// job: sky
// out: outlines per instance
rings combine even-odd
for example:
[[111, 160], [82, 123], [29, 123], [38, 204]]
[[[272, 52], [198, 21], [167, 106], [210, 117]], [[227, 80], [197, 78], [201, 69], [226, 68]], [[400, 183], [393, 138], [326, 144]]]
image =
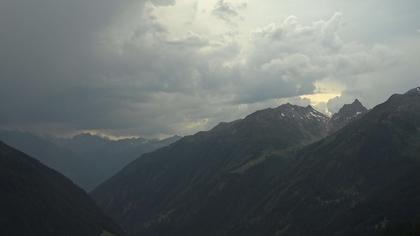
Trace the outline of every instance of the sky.
[[393, 93], [402, 93], [420, 84], [420, 0], [318, 0], [112, 0], [0, 0], [0, 128], [60, 135], [69, 135], [86, 131], [114, 137], [137, 136], [158, 138], [176, 134], [187, 135], [211, 128], [220, 122], [238, 119], [258, 110], [288, 102], [299, 105], [311, 105], [324, 113], [333, 113], [343, 105], [357, 98], [370, 108], [384, 101]]

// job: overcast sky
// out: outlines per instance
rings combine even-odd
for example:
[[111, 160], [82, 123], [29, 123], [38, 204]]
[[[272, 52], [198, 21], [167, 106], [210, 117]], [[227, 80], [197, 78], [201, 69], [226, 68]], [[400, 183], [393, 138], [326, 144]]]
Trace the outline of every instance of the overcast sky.
[[383, 101], [393, 93], [399, 93], [420, 85], [420, 0], [412, 0], [215, 0], [0, 0], [0, 128], [14, 128], [31, 131], [64, 135], [85, 131], [117, 136], [130, 136], [161, 137], [176, 134], [185, 135], [210, 128], [221, 121], [230, 121], [244, 116], [258, 109], [277, 106], [285, 102], [301, 105], [312, 104], [322, 112], [334, 112], [343, 104], [358, 98], [369, 108]]

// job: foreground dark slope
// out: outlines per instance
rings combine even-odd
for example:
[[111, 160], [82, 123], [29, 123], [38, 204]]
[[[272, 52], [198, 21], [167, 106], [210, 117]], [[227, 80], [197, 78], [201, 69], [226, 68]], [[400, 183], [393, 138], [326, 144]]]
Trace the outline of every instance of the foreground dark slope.
[[54, 236], [75, 235], [79, 236], [124, 235], [119, 227], [103, 214], [86, 193], [60, 174], [46, 167], [34, 159], [0, 142], [0, 187], [1, 191], [0, 198], [0, 235], [17, 236], [26, 235], [41, 236]]
[[10, 146], [25, 153], [38, 160], [42, 163], [70, 178], [76, 183], [80, 183], [85, 179], [89, 179], [89, 177], [84, 174], [87, 170], [85, 168], [87, 162], [73, 150], [62, 147], [53, 143], [45, 138], [25, 132], [15, 131], [6, 131], [2, 130], [0, 133], [0, 140]]
[[[325, 136], [327, 117], [310, 107], [301, 107], [287, 104], [274, 109], [269, 109], [257, 112], [241, 120], [229, 123], [223, 123], [208, 132], [202, 132], [182, 139], [173, 145], [145, 155], [124, 169], [118, 174], [95, 190], [93, 194], [99, 204], [131, 233], [138, 235], [216, 235], [223, 234], [225, 225], [233, 225], [254, 202], [264, 196], [254, 190], [265, 178], [264, 173], [254, 179], [244, 173], [270, 156], [273, 150], [283, 150], [312, 142]], [[242, 198], [239, 191], [249, 190], [250, 197]]]

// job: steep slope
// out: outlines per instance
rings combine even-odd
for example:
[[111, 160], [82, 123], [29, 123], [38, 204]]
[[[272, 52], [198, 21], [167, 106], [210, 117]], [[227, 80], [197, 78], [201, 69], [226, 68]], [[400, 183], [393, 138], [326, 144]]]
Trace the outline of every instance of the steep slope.
[[[276, 109], [258, 112], [242, 120], [217, 126], [213, 130], [185, 138], [170, 146], [147, 155], [131, 164], [118, 174], [94, 191], [93, 195], [97, 202], [133, 235], [186, 236], [193, 235], [208, 236], [245, 235], [254, 236], [289, 235], [293, 236], [308, 235], [335, 235], [339, 236], [356, 235], [416, 235], [420, 218], [420, 92], [416, 89], [402, 95], [393, 95], [390, 99], [325, 139], [298, 150], [289, 147], [307, 143], [325, 130], [326, 119], [319, 116], [319, 122], [314, 122], [318, 114], [312, 115], [308, 108], [300, 108], [286, 105]], [[313, 118], [314, 124], [319, 124], [318, 128], [305, 129], [307, 115]]]
[[119, 235], [124, 235], [119, 227], [103, 214], [86, 193], [60, 174], [44, 166], [34, 159], [0, 142], [0, 187], [1, 191], [0, 200], [0, 235], [43, 235], [47, 236], [72, 235], [84, 236]]
[[115, 140], [111, 140], [103, 137], [87, 134], [81, 134], [71, 138], [44, 137], [28, 133], [16, 131], [0, 131], [0, 139], [9, 145], [30, 155], [39, 160], [44, 164], [58, 171], [71, 179], [80, 186], [89, 191], [105, 180], [113, 175], [126, 165], [143, 154], [158, 149], [178, 140], [180, 137], [176, 136], [162, 140], [149, 140], [138, 138]]
[[368, 112], [368, 109], [363, 106], [357, 98], [352, 104], [347, 104], [342, 107], [338, 112], [334, 114], [328, 122], [328, 126], [327, 126], [329, 133], [332, 133], [344, 127], [351, 122], [361, 117], [366, 113]]
[[[125, 168], [118, 174], [95, 190], [93, 194], [99, 204], [131, 233], [138, 235], [218, 235], [229, 221], [235, 222], [241, 215], [241, 209], [246, 209], [246, 205], [261, 198], [260, 192], [252, 192], [255, 196], [239, 201], [238, 194], [242, 187], [240, 182], [235, 188], [224, 188], [239, 180], [234, 176], [242, 176], [249, 180], [242, 182], [250, 187], [258, 184], [262, 178], [252, 179], [243, 174], [269, 157], [273, 151], [289, 151], [298, 146], [310, 143], [325, 136], [327, 117], [310, 107], [302, 107], [286, 104], [274, 109], [266, 109], [250, 115], [244, 119], [228, 123], [221, 123], [210, 131], [183, 138], [179, 141], [167, 147], [145, 155]], [[233, 204], [227, 207], [222, 202], [229, 202]]]
[[9, 145], [30, 155], [49, 167], [59, 171], [61, 173], [70, 178], [77, 183], [82, 183], [84, 179], [89, 178], [83, 173], [87, 173], [87, 169], [85, 169], [86, 163], [85, 159], [72, 150], [56, 144], [47, 138], [38, 136], [30, 133], [17, 131], [0, 131], [0, 140]]
[[329, 137], [304, 149], [297, 154], [286, 171], [281, 174], [269, 194], [260, 202], [259, 206], [240, 223], [231, 235], [384, 235], [405, 235], [398, 228], [410, 228], [420, 222], [420, 91], [415, 93], [411, 92], [403, 95], [394, 95], [385, 103], [378, 106], [358, 120]]

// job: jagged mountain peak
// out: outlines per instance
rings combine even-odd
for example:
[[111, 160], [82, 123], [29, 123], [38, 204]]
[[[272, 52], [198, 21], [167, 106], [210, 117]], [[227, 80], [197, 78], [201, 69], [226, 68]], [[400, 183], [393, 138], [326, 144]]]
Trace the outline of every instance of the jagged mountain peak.
[[358, 98], [356, 98], [352, 104], [353, 105], [358, 105], [363, 106], [361, 102], [360, 102]]
[[[305, 143], [315, 140], [325, 136], [327, 124], [329, 117], [310, 106], [305, 107], [288, 103], [286, 103], [274, 108], [269, 108], [257, 111], [249, 115], [242, 119], [236, 120], [232, 122], [224, 122], [220, 123], [208, 132], [199, 132], [200, 135], [224, 135], [240, 137], [245, 137], [252, 133], [253, 135], [247, 137], [251, 139], [263, 132], [261, 135], [266, 136], [269, 134], [277, 138], [273, 138], [266, 142], [278, 142], [278, 137], [284, 137], [286, 133], [294, 133], [295, 139], [296, 137], [295, 143], [301, 143], [302, 139], [304, 143]], [[289, 143], [289, 141], [279, 142], [281, 143]]]
[[293, 109], [291, 110], [298, 109], [315, 110], [311, 105], [307, 105], [306, 107], [304, 106], [297, 105], [289, 103], [286, 103], [281, 105], [274, 109]]
[[309, 105], [305, 107], [288, 103], [286, 103], [274, 108], [270, 108], [263, 110], [258, 111], [246, 117], [245, 120], [255, 119], [266, 120], [266, 119], [273, 120], [275, 119], [280, 121], [283, 120], [294, 120], [298, 121], [303, 120], [314, 120], [318, 121], [322, 123], [327, 122], [329, 118], [324, 114], [318, 111]]
[[366, 113], [367, 113], [368, 109], [365, 107], [363, 105], [359, 100], [360, 99], [356, 99], [350, 104], [345, 104], [338, 112], [334, 114], [328, 122], [328, 132], [331, 133], [336, 131], [342, 128], [354, 120], [358, 118], [362, 115]]
[[[324, 114], [316, 110], [311, 106], [307, 106], [305, 107], [288, 103], [286, 103], [274, 108], [269, 108], [257, 111], [241, 119], [230, 122], [221, 122], [212, 129], [208, 131], [198, 133], [189, 137], [190, 140], [197, 140], [197, 137], [220, 136], [240, 137], [241, 139], [246, 136], [249, 140], [261, 134], [261, 130], [265, 130], [261, 135], [266, 136], [269, 134], [275, 137], [267, 142], [278, 142], [278, 137], [283, 137], [284, 133], [291, 132], [302, 135], [302, 137], [297, 138], [298, 140], [302, 139], [307, 141], [317, 139], [324, 136], [327, 122], [329, 118]], [[248, 136], [249, 133], [253, 133], [253, 135]], [[307, 136], [307, 138], [303, 138], [303, 136]], [[297, 139], [295, 143], [299, 143]]]
[[346, 104], [340, 109], [338, 113], [337, 113], [332, 116], [337, 115], [335, 116], [343, 115], [343, 114], [347, 116], [357, 115], [359, 112], [359, 114], [367, 111], [368, 109], [365, 107], [363, 105], [358, 99], [355, 99], [353, 103], [349, 104]]
[[362, 113], [364, 113], [368, 111], [369, 110], [365, 107], [363, 105], [358, 99], [356, 99], [350, 104], [345, 104], [338, 112], [333, 115], [332, 119], [336, 119], [340, 117], [346, 116], [346, 117], [358, 115]]

